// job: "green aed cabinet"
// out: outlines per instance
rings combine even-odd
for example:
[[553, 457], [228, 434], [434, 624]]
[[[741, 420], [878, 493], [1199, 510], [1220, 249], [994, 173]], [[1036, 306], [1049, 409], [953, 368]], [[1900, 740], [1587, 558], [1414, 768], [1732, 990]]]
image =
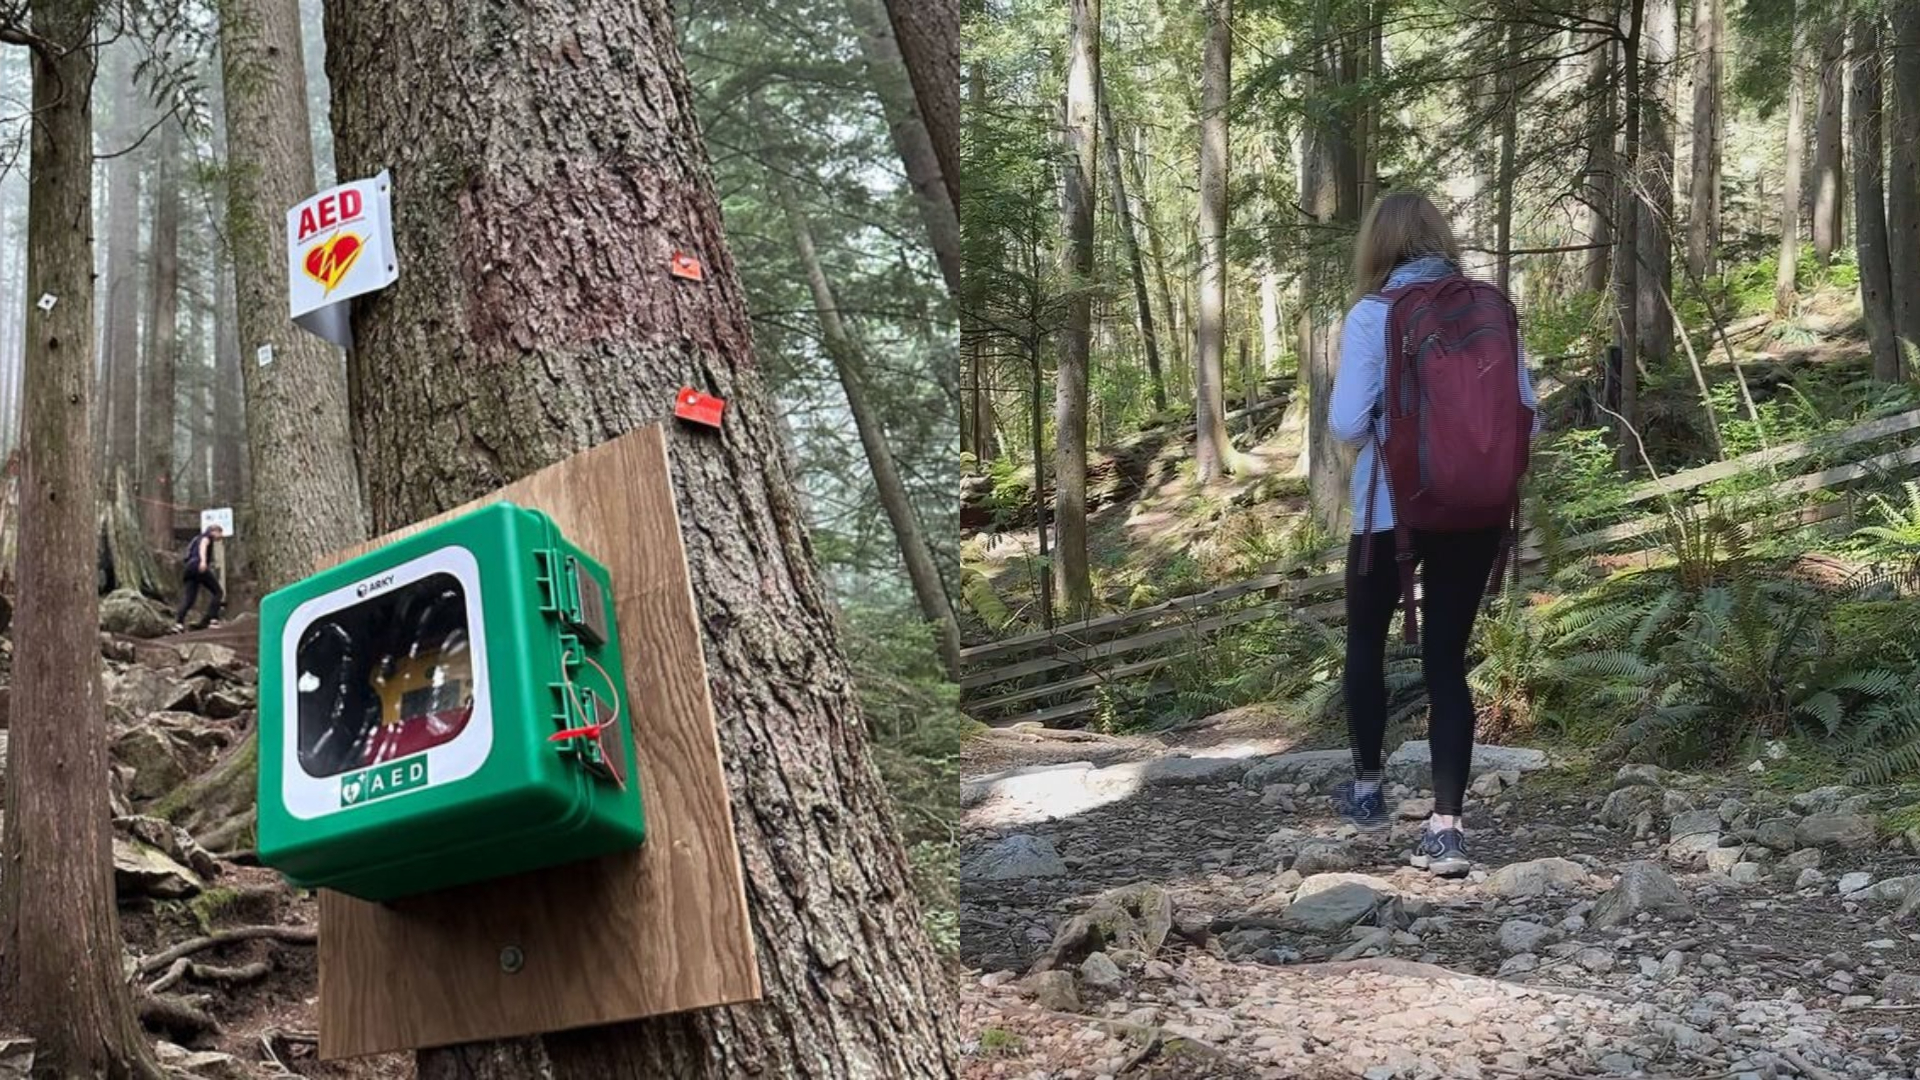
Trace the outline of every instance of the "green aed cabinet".
[[565, 539], [546, 514], [500, 501], [409, 536], [266, 596], [261, 607], [257, 855], [296, 884], [382, 901], [592, 857], [640, 845], [645, 829], [610, 583], [605, 568]]

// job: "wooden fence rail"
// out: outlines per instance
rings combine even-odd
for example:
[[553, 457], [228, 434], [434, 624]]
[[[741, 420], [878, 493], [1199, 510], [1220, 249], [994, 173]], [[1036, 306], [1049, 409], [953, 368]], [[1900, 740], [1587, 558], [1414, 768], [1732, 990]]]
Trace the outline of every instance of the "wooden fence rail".
[[[997, 724], [1066, 719], [1097, 708], [1097, 696], [1080, 697], [1009, 717], [1004, 710], [1155, 675], [1185, 651], [1201, 645], [1209, 634], [1297, 611], [1327, 622], [1343, 618], [1343, 559], [1335, 555], [1320, 564], [1325, 571], [1310, 576], [1301, 568], [1278, 570], [1129, 611], [1104, 615], [964, 648], [961, 682], [964, 706], [971, 714]], [[1770, 448], [1641, 484], [1624, 499], [1628, 506], [1697, 489], [1715, 482], [1825, 455], [1920, 429], [1920, 409], [1859, 424], [1839, 432]], [[1755, 490], [1763, 501], [1802, 496], [1879, 476], [1893, 476], [1920, 464], [1920, 444], [1778, 480]], [[1671, 519], [1667, 513], [1645, 515], [1560, 541], [1551, 548], [1561, 555], [1593, 555], [1664, 530]], [[1845, 503], [1792, 509], [1763, 521], [1767, 527], [1797, 528], [1845, 514]], [[1541, 561], [1549, 547], [1537, 529], [1523, 536], [1519, 554], [1523, 565]], [[1258, 596], [1259, 602], [1214, 614], [1210, 610]]]

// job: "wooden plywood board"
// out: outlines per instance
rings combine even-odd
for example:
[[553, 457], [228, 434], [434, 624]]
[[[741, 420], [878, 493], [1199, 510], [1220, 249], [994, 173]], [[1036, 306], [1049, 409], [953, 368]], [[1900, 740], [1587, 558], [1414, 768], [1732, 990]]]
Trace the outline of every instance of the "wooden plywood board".
[[[548, 513], [567, 537], [603, 563], [610, 571], [649, 833], [643, 848], [595, 860], [379, 905], [325, 890], [321, 895], [320, 967], [321, 1057], [329, 1059], [554, 1031], [757, 999], [761, 988], [698, 624], [668, 472], [664, 431], [651, 425], [594, 448], [458, 509], [322, 560], [327, 567], [491, 502], [504, 500]], [[503, 971], [502, 952], [511, 947], [524, 959], [520, 971]]]

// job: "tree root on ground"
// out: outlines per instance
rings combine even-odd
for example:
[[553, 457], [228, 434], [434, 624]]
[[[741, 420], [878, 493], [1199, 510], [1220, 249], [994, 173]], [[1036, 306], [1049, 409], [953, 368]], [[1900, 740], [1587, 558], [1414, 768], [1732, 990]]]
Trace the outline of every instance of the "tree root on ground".
[[141, 961], [136, 969], [136, 974], [145, 977], [170, 968], [177, 960], [210, 947], [239, 941], [268, 939], [297, 944], [312, 944], [317, 942], [317, 928], [309, 926], [292, 926], [277, 925], [241, 927], [220, 931], [176, 945]]
[[217, 982], [230, 987], [248, 984], [265, 978], [272, 970], [272, 965], [264, 961], [258, 961], [237, 967], [226, 967], [200, 964], [183, 957], [173, 962], [164, 975], [146, 988], [146, 994], [156, 995], [172, 987], [185, 977], [204, 982]]
[[185, 996], [166, 994], [141, 994], [137, 1000], [136, 1009], [140, 1021], [147, 1027], [161, 1030], [174, 1037], [173, 1041], [185, 1044], [203, 1035], [219, 1033], [222, 1029], [220, 1024], [205, 1008], [211, 1001], [211, 995], [204, 994]]

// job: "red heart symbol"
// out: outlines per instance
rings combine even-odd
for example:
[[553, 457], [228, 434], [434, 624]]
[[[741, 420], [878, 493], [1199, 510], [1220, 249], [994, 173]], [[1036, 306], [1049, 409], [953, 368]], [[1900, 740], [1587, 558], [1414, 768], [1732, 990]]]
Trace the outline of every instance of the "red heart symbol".
[[304, 258], [303, 267], [308, 275], [320, 282], [329, 293], [345, 275], [365, 246], [357, 235], [349, 232], [341, 232], [308, 250]]

